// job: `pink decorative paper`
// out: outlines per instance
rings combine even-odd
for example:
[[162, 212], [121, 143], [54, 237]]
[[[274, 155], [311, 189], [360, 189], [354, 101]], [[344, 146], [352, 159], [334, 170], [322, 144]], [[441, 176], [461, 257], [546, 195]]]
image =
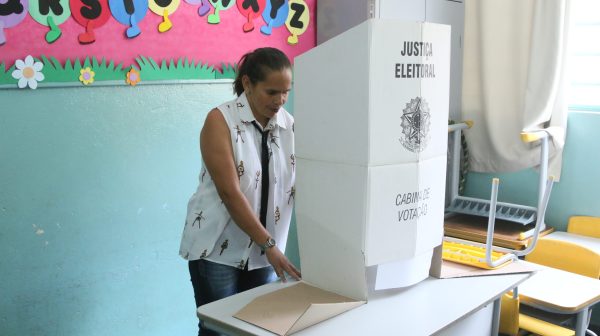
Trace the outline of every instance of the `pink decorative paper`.
[[[291, 59], [315, 46], [316, 40], [315, 26], [316, 0], [305, 0], [310, 10], [310, 25], [296, 45], [289, 45], [286, 39], [291, 35], [285, 25], [272, 29], [272, 34], [268, 36], [263, 34], [257, 29], [251, 32], [244, 32], [242, 27], [249, 20], [237, 10], [225, 10], [220, 12], [220, 23], [216, 25], [208, 24], [206, 18], [198, 15], [199, 5], [193, 5], [185, 1], [181, 2], [178, 10], [168, 16], [173, 23], [172, 29], [164, 33], [159, 33], [156, 27], [162, 22], [163, 18], [157, 15], [148, 15], [138, 24], [143, 33], [136, 38], [128, 39], [124, 33], [125, 27], [112, 17], [102, 26], [94, 29], [95, 41], [89, 44], [82, 44], [77, 40], [82, 31], [82, 26], [71, 17], [59, 26], [63, 36], [52, 44], [46, 43], [45, 38], [48, 28], [38, 23], [28, 16], [18, 25], [13, 28], [4, 29], [6, 43], [0, 46], [0, 60], [8, 68], [18, 59], [30, 54], [37, 57], [44, 55], [56, 57], [62, 64], [67, 59], [83, 59], [87, 57], [105, 58], [127, 66], [134, 63], [135, 57], [142, 55], [153, 58], [154, 60], [187, 58], [199, 61], [220, 68], [222, 63], [235, 64], [244, 53], [258, 47], [267, 46], [277, 47], [285, 52]], [[255, 24], [260, 25], [265, 23], [258, 20]]]

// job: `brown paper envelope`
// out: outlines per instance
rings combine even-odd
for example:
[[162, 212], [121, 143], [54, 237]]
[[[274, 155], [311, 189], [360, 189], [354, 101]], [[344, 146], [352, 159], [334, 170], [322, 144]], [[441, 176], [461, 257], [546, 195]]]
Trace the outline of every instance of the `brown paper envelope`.
[[365, 303], [365, 301], [355, 301], [353, 302], [346, 302], [322, 304], [311, 304], [309, 308], [306, 311], [291, 328], [288, 333], [289, 335], [323, 321], [355, 308]]
[[365, 303], [365, 301], [359, 301], [317, 288], [304, 282], [300, 282], [294, 285], [257, 297], [235, 314], [234, 317], [268, 330], [279, 335], [287, 335], [305, 328], [354, 308]]

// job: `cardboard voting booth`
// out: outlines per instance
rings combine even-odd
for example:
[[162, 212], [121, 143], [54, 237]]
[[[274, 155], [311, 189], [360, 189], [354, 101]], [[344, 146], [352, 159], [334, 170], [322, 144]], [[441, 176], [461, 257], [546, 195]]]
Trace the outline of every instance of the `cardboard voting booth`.
[[[286, 318], [286, 326], [274, 326], [282, 317], [265, 318], [265, 312], [257, 319], [248, 318], [248, 306], [235, 316], [282, 335], [291, 333], [367, 302], [370, 290], [410, 286], [429, 276], [434, 248], [442, 243], [445, 188], [449, 93], [450, 27], [438, 24], [401, 22], [393, 20], [371, 19], [297, 57], [294, 66], [294, 104], [297, 170], [296, 189], [296, 214], [303, 283], [287, 288], [289, 297], [313, 296], [336, 299], [305, 302]], [[290, 301], [278, 311], [292, 311]]]
[[315, 286], [360, 300], [367, 300], [368, 289], [365, 269], [370, 266], [399, 267], [398, 276], [409, 277], [398, 281], [399, 286], [412, 285], [428, 276], [433, 248], [441, 244], [443, 236], [449, 93], [450, 28], [444, 25], [371, 19], [296, 58], [294, 75], [296, 152], [297, 162], [296, 211], [303, 279]]

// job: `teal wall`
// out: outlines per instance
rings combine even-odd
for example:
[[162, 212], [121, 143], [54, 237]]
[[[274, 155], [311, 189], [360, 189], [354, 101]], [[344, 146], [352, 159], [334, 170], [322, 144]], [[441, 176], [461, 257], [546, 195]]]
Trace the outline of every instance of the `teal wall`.
[[[186, 264], [177, 254], [187, 200], [195, 188], [200, 165], [198, 136], [205, 115], [211, 108], [232, 97], [230, 83], [211, 84], [153, 85], [135, 87], [49, 88], [34, 90], [0, 90], [0, 275], [0, 336], [38, 335], [85, 336], [107, 335], [193, 335], [196, 327], [193, 297]], [[572, 215], [600, 216], [600, 154], [600, 114], [570, 113], [562, 179], [555, 185], [547, 214], [547, 223], [561, 230], [565, 229], [568, 217]], [[501, 174], [500, 200], [535, 205], [537, 190], [537, 174], [533, 169], [510, 174]], [[487, 199], [492, 175], [470, 173], [465, 193]], [[298, 265], [297, 241], [293, 225], [288, 246], [288, 257]]]
[[[192, 290], [185, 261], [177, 255], [188, 198], [196, 188], [200, 162], [198, 139], [204, 117], [211, 108], [233, 97], [230, 82], [212, 84], [150, 85], [134, 87], [46, 88], [35, 90], [0, 90], [0, 279], [0, 336], [40, 335], [85, 336], [103, 335], [194, 335], [197, 327]], [[292, 243], [292, 259], [297, 260], [297, 247]]]

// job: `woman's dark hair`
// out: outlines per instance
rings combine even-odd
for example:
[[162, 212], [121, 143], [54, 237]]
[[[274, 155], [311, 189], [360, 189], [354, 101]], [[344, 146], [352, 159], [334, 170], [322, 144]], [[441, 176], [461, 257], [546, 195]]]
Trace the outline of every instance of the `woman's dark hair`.
[[256, 49], [243, 55], [238, 63], [236, 78], [233, 84], [234, 92], [239, 96], [245, 91], [242, 82], [243, 75], [247, 75], [252, 84], [265, 80], [266, 76], [272, 71], [281, 71], [285, 69], [291, 69], [291, 64], [288, 58], [283, 52], [278, 49], [270, 47], [265, 47]]

